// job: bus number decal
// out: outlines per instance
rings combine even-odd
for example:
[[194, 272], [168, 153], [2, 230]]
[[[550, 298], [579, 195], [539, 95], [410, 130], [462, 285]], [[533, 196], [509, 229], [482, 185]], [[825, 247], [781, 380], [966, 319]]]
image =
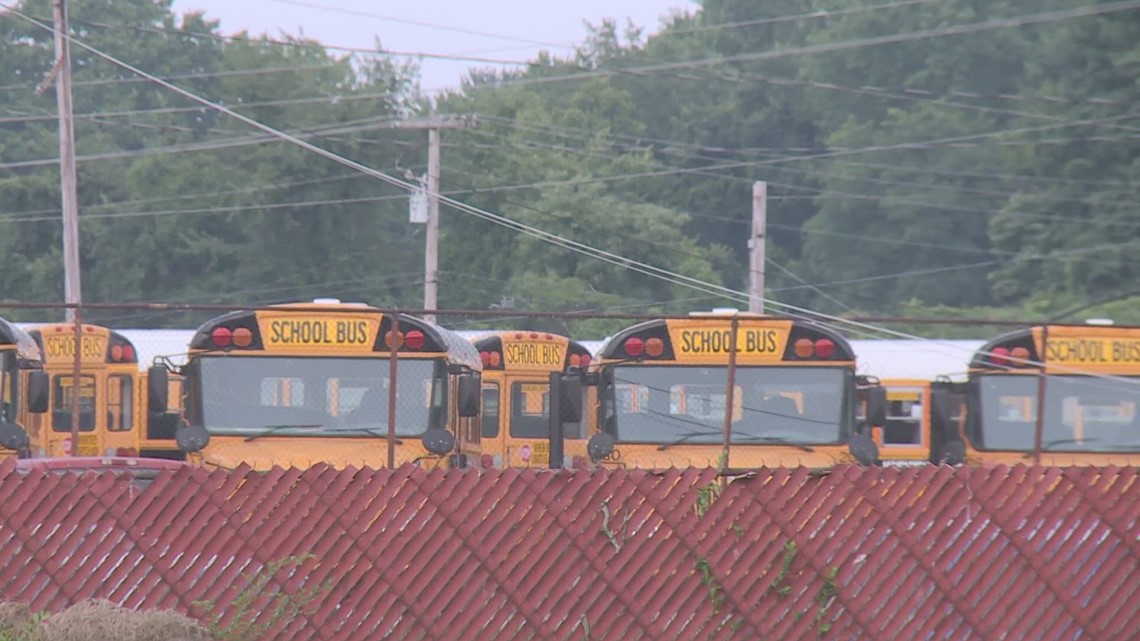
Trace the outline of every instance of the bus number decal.
[[[44, 344], [47, 359], [66, 358], [73, 358], [75, 354], [75, 344], [74, 335], [63, 335], [59, 336], [44, 336]], [[103, 360], [106, 352], [105, 343], [102, 337], [92, 336], [83, 336], [81, 343], [81, 357], [85, 360]]]

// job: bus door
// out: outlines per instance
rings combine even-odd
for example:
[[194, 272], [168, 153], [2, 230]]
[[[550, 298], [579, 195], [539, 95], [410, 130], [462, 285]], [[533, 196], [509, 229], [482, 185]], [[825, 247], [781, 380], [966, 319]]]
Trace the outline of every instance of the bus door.
[[141, 434], [136, 402], [140, 375], [136, 372], [123, 372], [107, 373], [105, 384], [106, 392], [99, 397], [104, 405], [99, 416], [105, 421], [103, 430], [96, 430], [101, 438], [100, 454], [138, 456]]
[[881, 428], [876, 427], [873, 431], [873, 437], [880, 450], [880, 457], [886, 465], [921, 464], [930, 460], [930, 418], [929, 385], [921, 382], [896, 383], [889, 381], [883, 381], [887, 398], [887, 409], [885, 425]]
[[[102, 422], [98, 420], [99, 412], [99, 384], [98, 377], [94, 373], [86, 372], [80, 374], [77, 384], [72, 374], [56, 374], [52, 376], [50, 397], [51, 405], [50, 432], [46, 444], [46, 456], [52, 457], [76, 455], [81, 456], [100, 456], [98, 431]], [[73, 425], [73, 412], [75, 395], [78, 394], [78, 425], [79, 437], [77, 450], [71, 440]]]
[[137, 455], [139, 442], [136, 417], [137, 375], [132, 373], [113, 373], [107, 374], [84, 371], [79, 376], [79, 433], [78, 450], [71, 442], [73, 400], [76, 389], [72, 374], [57, 374], [53, 376], [51, 394], [52, 411], [50, 436], [47, 451], [47, 456], [69, 456]]

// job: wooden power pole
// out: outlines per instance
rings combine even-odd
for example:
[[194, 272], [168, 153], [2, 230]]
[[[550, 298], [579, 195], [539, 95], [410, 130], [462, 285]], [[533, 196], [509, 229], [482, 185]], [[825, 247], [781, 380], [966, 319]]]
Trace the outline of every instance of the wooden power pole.
[[[56, 91], [59, 128], [60, 169], [63, 221], [63, 243], [65, 275], [65, 302], [76, 305], [82, 301], [81, 286], [76, 163], [75, 159], [70, 56], [68, 18], [66, 0], [53, 0], [54, 40], [56, 59], [51, 74], [39, 88], [39, 94], [54, 80]], [[69, 308], [66, 313], [67, 320], [72, 323], [76, 317], [75, 308]]]
[[749, 312], [764, 313], [766, 218], [766, 182], [758, 181], [753, 184], [751, 235], [748, 242], [749, 254]]
[[[444, 129], [461, 129], [477, 127], [477, 122], [470, 118], [445, 118], [433, 117], [406, 120], [397, 123], [392, 126], [399, 129], [427, 129], [429, 134], [428, 164], [427, 171], [427, 207], [424, 292], [424, 310], [437, 310], [438, 278], [439, 199], [441, 140], [440, 132]], [[434, 323], [437, 319], [431, 314], [425, 314], [425, 319]]]

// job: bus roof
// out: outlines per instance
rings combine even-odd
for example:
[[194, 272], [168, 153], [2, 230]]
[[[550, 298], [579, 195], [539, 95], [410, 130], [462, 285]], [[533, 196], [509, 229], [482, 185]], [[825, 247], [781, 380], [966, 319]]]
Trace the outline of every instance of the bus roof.
[[[258, 319], [260, 314], [272, 314], [280, 319], [295, 316], [301, 318], [308, 312], [315, 318], [329, 318], [344, 314], [344, 318], [373, 317], [374, 325], [370, 331], [375, 333], [375, 339], [370, 341], [368, 345], [373, 351], [386, 351], [378, 349], [385, 343], [383, 337], [391, 323], [392, 315], [361, 303], [339, 303], [317, 299], [322, 302], [273, 305], [269, 307], [235, 311], [215, 317], [203, 323], [193, 332], [188, 345], [188, 349], [216, 349], [213, 343], [213, 332], [220, 327], [246, 327], [253, 333], [254, 338], [249, 348], [254, 349], [262, 346], [262, 337]], [[481, 362], [478, 352], [470, 342], [451, 330], [411, 315], [400, 314], [401, 329], [410, 325], [424, 334], [426, 345], [437, 346], [448, 353], [451, 362], [466, 366], [476, 371], [481, 371]]]
[[1043, 364], [1047, 371], [1075, 374], [1108, 371], [1134, 371], [1140, 367], [1140, 326], [1117, 325], [1099, 322], [1082, 324], [1057, 324], [1037, 325], [1002, 334], [988, 341], [977, 350], [970, 363], [970, 369], [994, 370], [1004, 370], [1039, 367]]
[[0, 318], [0, 346], [15, 346], [18, 357], [26, 361], [43, 362], [42, 352], [30, 334], [5, 319]]
[[[33, 325], [28, 332], [40, 348], [46, 362], [52, 362], [63, 359], [71, 360], [74, 355], [75, 342], [74, 337], [76, 329], [74, 323], [51, 323]], [[119, 363], [137, 363], [137, 354], [133, 341], [118, 331], [96, 324], [81, 324], [80, 328], [86, 339], [82, 341], [84, 348], [88, 347], [87, 337], [106, 335], [108, 339], [105, 345], [93, 344], [93, 347], [101, 347], [103, 353], [97, 357], [98, 362]], [[85, 361], [91, 362], [97, 359], [94, 355], [81, 351]]]
[[480, 356], [484, 370], [533, 371], [565, 371], [570, 368], [587, 367], [592, 359], [592, 352], [581, 343], [567, 336], [550, 332], [517, 329], [489, 332], [470, 340]]
[[[843, 336], [831, 329], [810, 321], [803, 321], [787, 318], [740, 313], [736, 314], [709, 314], [703, 313], [683, 320], [656, 319], [639, 323], [626, 328], [608, 337], [598, 353], [601, 359], [626, 359], [625, 346], [628, 339], [637, 336], [644, 339], [652, 335], [666, 343], [666, 349], [662, 358], [674, 359], [672, 328], [705, 327], [715, 327], [718, 333], [723, 329], [728, 328], [733, 320], [737, 320], [742, 331], [770, 325], [778, 334], [773, 344], [767, 345], [769, 354], [775, 354], [778, 361], [800, 338], [808, 338], [813, 341], [822, 338], [830, 339], [834, 348], [834, 361], [853, 360], [854, 356], [849, 341]], [[738, 358], [748, 355], [744, 350], [738, 350]], [[685, 348], [676, 345], [679, 354]], [[760, 354], [762, 350], [752, 353]]]

